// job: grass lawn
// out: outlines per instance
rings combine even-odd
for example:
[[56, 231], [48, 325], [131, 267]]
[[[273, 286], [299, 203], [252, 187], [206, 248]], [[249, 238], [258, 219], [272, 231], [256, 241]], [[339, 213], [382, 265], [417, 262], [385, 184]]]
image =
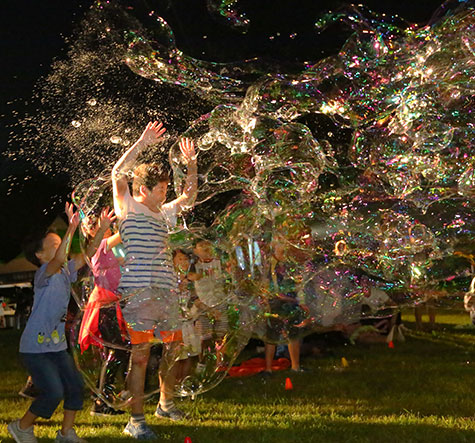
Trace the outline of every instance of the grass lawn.
[[[153, 417], [154, 404], [148, 404], [146, 411], [150, 423], [163, 442], [183, 442], [188, 435], [193, 443], [322, 442], [475, 442], [475, 397], [473, 388], [475, 371], [475, 330], [454, 328], [458, 324], [468, 323], [468, 314], [461, 311], [444, 311], [437, 314], [438, 329], [434, 333], [410, 332], [405, 343], [395, 342], [394, 350], [382, 345], [335, 347], [333, 356], [316, 359], [308, 358], [303, 363], [312, 372], [294, 375], [287, 372], [276, 373], [271, 379], [265, 381], [259, 376], [236, 379], [227, 378], [216, 388], [192, 401], [188, 399], [178, 401], [179, 407], [190, 415], [190, 421], [174, 423]], [[0, 369], [2, 383], [0, 387], [0, 442], [11, 442], [7, 432], [7, 423], [23, 414], [30, 403], [17, 395], [27, 376], [17, 361], [17, 349], [20, 333], [13, 330], [0, 330]], [[90, 400], [86, 400], [87, 408], [78, 415], [77, 428], [79, 435], [91, 442], [117, 442], [134, 441], [121, 434], [127, 418], [94, 418], [89, 415]], [[41, 443], [53, 439], [61, 419], [61, 411], [48, 420], [39, 421], [35, 431]], [[406, 327], [414, 329], [412, 312], [403, 316]], [[285, 377], [291, 377], [293, 390], [285, 391]], [[342, 367], [341, 357], [346, 357], [349, 365], [346, 369]]]

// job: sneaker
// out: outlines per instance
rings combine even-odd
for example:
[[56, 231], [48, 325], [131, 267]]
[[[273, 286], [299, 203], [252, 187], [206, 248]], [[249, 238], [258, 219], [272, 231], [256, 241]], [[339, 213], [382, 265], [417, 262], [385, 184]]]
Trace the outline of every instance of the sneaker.
[[33, 383], [28, 381], [25, 385], [18, 393], [18, 395], [24, 398], [31, 399], [35, 399], [39, 394], [39, 390], [35, 387]]
[[269, 378], [273, 376], [273, 372], [272, 371], [264, 370], [260, 372], [259, 371], [259, 375], [264, 378]]
[[14, 439], [18, 443], [38, 443], [38, 441], [34, 435], [33, 426], [26, 429], [21, 429], [19, 426], [19, 419], [7, 425], [7, 428], [10, 434]]
[[163, 418], [167, 418], [176, 421], [182, 420], [186, 418], [186, 416], [182, 411], [175, 407], [172, 408], [166, 411], [162, 409], [160, 405], [158, 405], [156, 410], [154, 414], [156, 417]]
[[83, 439], [78, 436], [73, 428], [72, 428], [67, 431], [67, 432], [65, 436], [62, 435], [61, 430], [57, 431], [56, 439], [53, 441], [56, 443], [87, 443], [87, 441]]
[[95, 402], [92, 407], [90, 413], [91, 416], [114, 416], [121, 415], [125, 413], [125, 411], [117, 409], [115, 409], [102, 402], [99, 403]]
[[149, 426], [144, 422], [133, 424], [130, 419], [123, 432], [123, 433], [132, 437], [139, 440], [150, 440], [157, 439], [157, 436]]

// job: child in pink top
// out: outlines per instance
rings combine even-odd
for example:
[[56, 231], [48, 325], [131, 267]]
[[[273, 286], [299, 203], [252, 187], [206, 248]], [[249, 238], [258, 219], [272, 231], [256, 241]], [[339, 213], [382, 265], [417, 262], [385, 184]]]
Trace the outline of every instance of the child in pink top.
[[[113, 393], [112, 386], [119, 369], [128, 363], [128, 353], [125, 349], [126, 327], [119, 304], [119, 297], [117, 291], [121, 274], [119, 261], [111, 250], [121, 242], [119, 233], [112, 235], [108, 225], [105, 231], [99, 223], [91, 228], [86, 225], [85, 230], [88, 237], [94, 237], [100, 234], [104, 237], [91, 260], [91, 268], [94, 278], [95, 285], [85, 308], [78, 341], [82, 353], [88, 349], [91, 344], [104, 350], [105, 366], [100, 373], [105, 375], [98, 379], [98, 390], [109, 402], [113, 402]], [[124, 412], [113, 409], [100, 399], [97, 399], [92, 408], [91, 415], [114, 415]]]

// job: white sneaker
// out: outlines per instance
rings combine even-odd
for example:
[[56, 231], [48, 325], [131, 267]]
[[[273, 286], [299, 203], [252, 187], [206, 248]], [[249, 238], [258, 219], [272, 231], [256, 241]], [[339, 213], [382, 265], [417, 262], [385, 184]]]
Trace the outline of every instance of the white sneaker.
[[87, 441], [83, 439], [78, 436], [73, 428], [70, 428], [64, 437], [61, 432], [61, 430], [58, 430], [56, 438], [54, 442], [57, 443], [87, 443]]
[[21, 429], [19, 425], [20, 419], [8, 424], [7, 428], [9, 432], [17, 443], [38, 443], [38, 441], [34, 435], [33, 425], [26, 429]]

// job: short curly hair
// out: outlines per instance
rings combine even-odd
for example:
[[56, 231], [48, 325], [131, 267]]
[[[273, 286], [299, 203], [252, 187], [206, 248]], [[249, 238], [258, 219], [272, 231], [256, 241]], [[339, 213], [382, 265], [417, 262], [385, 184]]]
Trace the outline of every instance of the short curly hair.
[[169, 174], [167, 170], [161, 165], [156, 163], [144, 163], [135, 168], [133, 175], [134, 175], [132, 186], [132, 191], [134, 196], [140, 195], [140, 186], [144, 185], [147, 189], [152, 190], [158, 183], [165, 182], [169, 183]]

